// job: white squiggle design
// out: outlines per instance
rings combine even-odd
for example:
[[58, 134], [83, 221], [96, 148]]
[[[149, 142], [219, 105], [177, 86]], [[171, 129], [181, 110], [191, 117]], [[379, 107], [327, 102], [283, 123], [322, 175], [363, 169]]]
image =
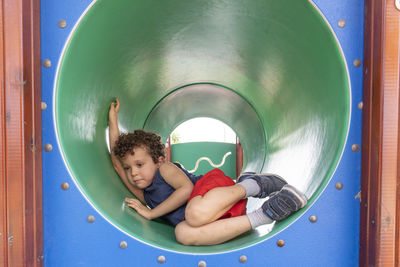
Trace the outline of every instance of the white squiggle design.
[[195, 172], [198, 169], [199, 165], [200, 162], [204, 160], [208, 161], [211, 166], [215, 168], [218, 168], [224, 165], [225, 161], [228, 156], [232, 154], [232, 152], [227, 152], [223, 157], [221, 163], [217, 165], [213, 163], [210, 159], [211, 158], [206, 157], [202, 157], [198, 159], [195, 165], [195, 168], [187, 172], [191, 173]]

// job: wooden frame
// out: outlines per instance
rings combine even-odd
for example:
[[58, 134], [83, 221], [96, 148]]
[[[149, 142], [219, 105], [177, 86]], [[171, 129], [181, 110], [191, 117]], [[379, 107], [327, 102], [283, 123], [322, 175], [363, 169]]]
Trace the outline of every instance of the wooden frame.
[[400, 203], [399, 198], [400, 194], [399, 187], [400, 186], [398, 157], [399, 151], [399, 57], [399, 34], [400, 12], [395, 6], [395, 0], [366, 0], [364, 67], [364, 95], [363, 128], [362, 172], [360, 238], [360, 266], [399, 266], [399, 241]]
[[42, 210], [41, 119], [40, 59], [40, 0], [0, 0], [0, 46], [2, 52], [0, 56], [1, 107], [0, 112], [1, 129], [0, 154], [1, 161], [0, 170], [0, 266], [41, 266], [43, 258]]
[[[0, 266], [41, 266], [43, 261], [41, 158], [40, 77], [40, 55], [39, 0], [0, 0], [0, 77], [1, 86], [0, 103], [0, 159]], [[398, 157], [399, 153], [399, 51], [399, 33], [400, 11], [395, 8], [395, 0], [366, 0], [364, 74], [364, 98], [362, 172], [362, 186], [360, 246], [360, 266], [399, 266], [400, 236], [400, 186]]]

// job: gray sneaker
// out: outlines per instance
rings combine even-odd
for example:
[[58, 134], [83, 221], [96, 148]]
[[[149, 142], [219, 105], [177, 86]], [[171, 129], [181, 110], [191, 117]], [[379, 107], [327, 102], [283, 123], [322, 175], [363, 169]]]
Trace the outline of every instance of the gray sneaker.
[[287, 184], [287, 185], [283, 186], [281, 190], [272, 195], [268, 200], [266, 200], [262, 206], [264, 213], [269, 216], [272, 220], [280, 221], [286, 218], [291, 214], [296, 211], [304, 207], [307, 203], [307, 199], [304, 194], [292, 186]]
[[272, 193], [281, 190], [283, 186], [287, 184], [287, 182], [281, 177], [275, 174], [265, 173], [255, 174], [257, 173], [251, 172], [245, 172], [238, 177], [237, 181], [238, 183], [247, 179], [251, 179], [255, 180], [260, 187], [261, 188], [260, 193], [253, 197], [262, 198], [264, 198], [268, 196]]

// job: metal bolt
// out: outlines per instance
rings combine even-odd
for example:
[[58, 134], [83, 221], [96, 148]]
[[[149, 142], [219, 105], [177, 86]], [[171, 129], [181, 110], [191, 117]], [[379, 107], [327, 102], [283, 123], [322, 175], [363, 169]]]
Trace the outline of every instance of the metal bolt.
[[341, 190], [343, 187], [343, 183], [341, 182], [337, 182], [335, 185], [335, 186], [337, 190]]
[[93, 215], [89, 215], [87, 218], [87, 220], [89, 223], [93, 223], [95, 221], [95, 217]]
[[277, 246], [279, 247], [283, 247], [285, 245], [285, 241], [281, 239], [277, 241]]
[[346, 22], [344, 19], [340, 19], [338, 22], [338, 26], [341, 28], [345, 27], [346, 23]]
[[69, 188], [69, 184], [66, 182], [65, 182], [61, 184], [61, 188], [64, 190], [68, 190]]
[[65, 20], [59, 20], [58, 25], [60, 28], [64, 28], [68, 25], [67, 24]]
[[47, 108], [47, 104], [45, 102], [41, 102], [41, 108], [42, 110], [46, 110]]
[[241, 263], [245, 263], [247, 260], [247, 256], [243, 255], [241, 256], [240, 256], [239, 260]]
[[163, 257], [162, 255], [158, 257], [157, 260], [159, 263], [165, 263], [166, 259], [164, 255]]
[[358, 103], [358, 107], [361, 111], [363, 108], [363, 102], [362, 101]]
[[316, 215], [313, 215], [309, 217], [310, 222], [314, 223], [318, 221], [316, 220], [318, 219]]
[[46, 68], [52, 67], [51, 66], [51, 61], [49, 59], [45, 59], [43, 62], [43, 66]]
[[53, 151], [52, 150], [52, 145], [51, 144], [47, 144], [44, 146], [44, 150], [47, 152]]
[[120, 248], [125, 249], [127, 248], [127, 242], [125, 241], [121, 241], [120, 244]]
[[352, 146], [352, 150], [353, 152], [357, 152], [360, 151], [360, 146], [357, 144], [353, 144]]
[[198, 267], [206, 267], [206, 262], [205, 261], [201, 261], [198, 263]]
[[353, 65], [356, 67], [360, 67], [361, 65], [361, 60], [360, 59], [356, 59], [353, 61]]

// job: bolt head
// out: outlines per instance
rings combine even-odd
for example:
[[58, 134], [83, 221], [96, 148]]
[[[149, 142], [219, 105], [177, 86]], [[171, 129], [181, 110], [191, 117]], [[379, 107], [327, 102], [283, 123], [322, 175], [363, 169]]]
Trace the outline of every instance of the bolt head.
[[47, 108], [47, 104], [45, 102], [41, 102], [41, 108], [42, 110], [46, 110]]
[[68, 25], [67, 24], [65, 20], [59, 20], [58, 25], [60, 28], [64, 28]]
[[353, 61], [353, 65], [356, 67], [360, 67], [361, 65], [361, 60], [360, 59], [356, 59]]
[[47, 152], [53, 151], [51, 150], [53, 149], [51, 144], [47, 144], [44, 146], [44, 150]]
[[318, 219], [316, 215], [313, 215], [309, 217], [310, 222], [314, 223], [318, 221], [316, 220]]
[[346, 25], [346, 21], [344, 19], [340, 19], [338, 22], [338, 26], [341, 28], [344, 28]]
[[89, 223], [93, 223], [95, 221], [95, 217], [93, 215], [89, 215], [87, 218], [87, 220]]
[[353, 152], [357, 152], [360, 151], [360, 146], [357, 144], [353, 144], [352, 146], [352, 150]]
[[69, 184], [66, 182], [65, 182], [61, 184], [61, 188], [64, 190], [68, 190], [69, 188]]
[[240, 256], [239, 260], [241, 263], [245, 263], [247, 260], [247, 256], [243, 255], [241, 256]]
[[120, 248], [125, 249], [127, 248], [127, 242], [125, 241], [121, 241], [120, 244]]
[[165, 256], [162, 255], [158, 257], [157, 260], [159, 263], [165, 263], [166, 259]]
[[43, 62], [43, 66], [46, 68], [50, 68], [51, 66], [51, 61], [49, 59], [45, 59]]
[[335, 184], [335, 187], [337, 190], [341, 190], [343, 187], [343, 183], [342, 182], [338, 182]]

